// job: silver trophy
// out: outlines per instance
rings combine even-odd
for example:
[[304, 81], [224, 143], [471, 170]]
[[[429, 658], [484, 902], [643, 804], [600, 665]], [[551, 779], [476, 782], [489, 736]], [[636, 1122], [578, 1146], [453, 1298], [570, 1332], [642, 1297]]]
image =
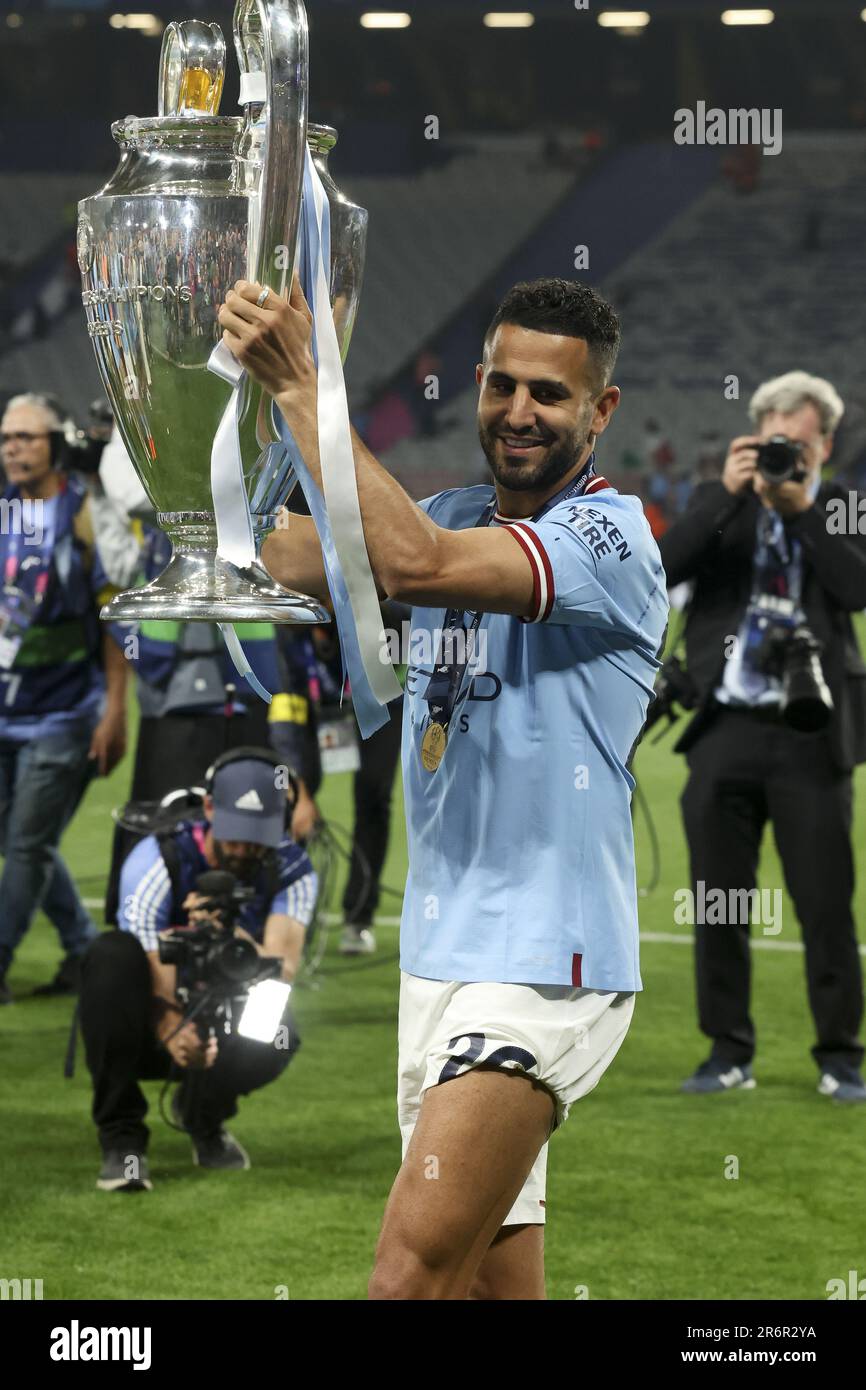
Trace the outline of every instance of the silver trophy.
[[211, 447], [232, 391], [206, 364], [222, 335], [216, 313], [238, 278], [259, 282], [282, 294], [290, 287], [296, 254], [307, 143], [329, 200], [331, 235], [331, 304], [343, 361], [347, 353], [358, 304], [366, 244], [367, 214], [338, 191], [327, 169], [327, 158], [338, 137], [332, 128], [307, 124], [307, 20], [302, 0], [239, 0], [234, 12], [234, 38], [241, 71], [240, 117], [218, 115], [225, 70], [225, 44], [218, 25], [192, 20], [167, 26], [160, 59], [158, 117], [121, 119], [111, 127], [122, 154], [118, 168], [99, 193], [79, 203], [78, 250], [88, 331], [123, 442], [173, 549], [173, 558], [154, 582], [115, 597], [101, 615], [109, 621], [163, 620], [321, 622], [328, 616], [315, 599], [283, 589], [259, 562], [260, 545], [296, 484], [292, 463], [271, 422], [270, 397], [248, 377], [242, 388], [239, 429], [243, 482], [251, 513], [256, 560], [241, 568], [218, 553], [211, 471]]

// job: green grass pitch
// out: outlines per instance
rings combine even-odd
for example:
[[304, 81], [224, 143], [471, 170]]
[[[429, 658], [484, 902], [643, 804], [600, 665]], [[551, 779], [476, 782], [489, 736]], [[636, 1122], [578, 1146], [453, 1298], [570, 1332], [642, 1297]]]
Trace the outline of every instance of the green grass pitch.
[[[363, 1299], [383, 1206], [401, 1155], [395, 1113], [397, 966], [341, 961], [333, 928], [318, 987], [299, 987], [294, 996], [304, 1046], [279, 1082], [244, 1100], [233, 1126], [254, 1161], [249, 1173], [205, 1174], [192, 1166], [187, 1139], [165, 1128], [155, 1111], [158, 1084], [145, 1086], [150, 1100], [152, 1194], [104, 1194], [95, 1189], [99, 1150], [89, 1116], [89, 1085], [81, 1051], [73, 1081], [61, 1077], [72, 1003], [26, 997], [32, 986], [50, 977], [60, 954], [54, 930], [40, 918], [22, 946], [9, 979], [18, 1002], [0, 1011], [3, 1172], [0, 1277], [42, 1278], [46, 1299]], [[642, 948], [644, 986], [629, 1036], [610, 1071], [551, 1142], [548, 1190], [547, 1267], [549, 1297], [572, 1300], [585, 1288], [590, 1299], [824, 1299], [828, 1279], [866, 1272], [866, 1214], [862, 1198], [866, 1143], [866, 1107], [844, 1108], [817, 1095], [802, 953], [795, 948], [754, 951], [754, 1011], [759, 1037], [755, 1092], [706, 1097], [682, 1096], [677, 1085], [708, 1051], [694, 1021], [691, 950], [688, 944], [648, 942]], [[643, 932], [688, 934], [674, 925], [674, 891], [688, 883], [678, 801], [685, 769], [667, 742], [641, 748], [636, 765], [662, 839], [662, 881], [640, 904]], [[126, 796], [129, 762], [90, 791], [64, 842], [64, 851], [87, 897], [98, 897], [107, 867], [108, 811]], [[350, 822], [349, 777], [329, 780], [320, 801], [325, 813], [344, 826]], [[385, 880], [401, 886], [407, 858], [399, 795]], [[762, 863], [761, 886], [781, 886], [780, 867], [769, 834]], [[637, 814], [639, 880], [649, 874], [648, 836]], [[782, 945], [800, 939], [793, 911], [786, 897]], [[378, 927], [380, 956], [396, 949], [397, 927]], [[856, 846], [864, 839], [864, 777], [860, 775]], [[379, 911], [394, 916], [400, 904], [385, 897]], [[858, 893], [859, 919], [866, 917], [862, 883]]]

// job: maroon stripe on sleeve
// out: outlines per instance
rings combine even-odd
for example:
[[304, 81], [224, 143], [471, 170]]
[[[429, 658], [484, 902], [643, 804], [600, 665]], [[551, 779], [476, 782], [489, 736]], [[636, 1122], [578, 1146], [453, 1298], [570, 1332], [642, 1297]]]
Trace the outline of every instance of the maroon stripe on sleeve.
[[555, 601], [555, 585], [552, 566], [545, 548], [536, 531], [531, 529], [523, 523], [515, 522], [512, 527], [519, 527], [527, 533], [530, 538], [530, 542], [543, 567], [544, 575], [544, 583], [541, 590], [546, 589], [546, 600], [543, 607], [543, 611], [537, 613], [533, 621], [546, 621], [549, 617]]
[[541, 577], [538, 560], [535, 553], [516, 525], [511, 524], [504, 527], [518, 542], [529, 560], [532, 572], [533, 582], [533, 599], [531, 616], [527, 619], [520, 619], [524, 621], [534, 622], [538, 620], [541, 597]]

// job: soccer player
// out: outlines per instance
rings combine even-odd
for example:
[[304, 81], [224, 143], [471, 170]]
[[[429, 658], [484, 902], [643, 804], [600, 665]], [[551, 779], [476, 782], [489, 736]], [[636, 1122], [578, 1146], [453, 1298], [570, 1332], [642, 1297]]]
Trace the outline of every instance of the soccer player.
[[[414, 607], [410, 653], [428, 637], [429, 660], [410, 663], [404, 704], [403, 769], [409, 845], [409, 872], [402, 918], [398, 1101], [405, 1153], [385, 1213], [369, 1294], [374, 1299], [542, 1298], [547, 1140], [574, 1102], [595, 1087], [625, 1038], [640, 984], [629, 757], [646, 715], [668, 608], [661, 559], [637, 498], [619, 495], [595, 470], [595, 447], [621, 397], [611, 378], [621, 336], [615, 312], [588, 287], [555, 278], [514, 286], [493, 317], [477, 369], [479, 434], [494, 484], [451, 489], [416, 505], [353, 435], [359, 497], [370, 564], [382, 592]], [[225, 344], [276, 400], [320, 487], [311, 314], [296, 278], [289, 301], [240, 281], [218, 313]], [[314, 523], [295, 516], [265, 544], [265, 562], [280, 582], [324, 594], [324, 572]]]

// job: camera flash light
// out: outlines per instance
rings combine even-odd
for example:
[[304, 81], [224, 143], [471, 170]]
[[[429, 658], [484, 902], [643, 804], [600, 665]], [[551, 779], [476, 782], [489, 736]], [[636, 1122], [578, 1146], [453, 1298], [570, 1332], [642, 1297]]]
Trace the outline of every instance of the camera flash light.
[[251, 987], [237, 1029], [240, 1035], [253, 1040], [269, 1043], [273, 1041], [277, 1034], [285, 1007], [292, 987], [287, 983], [268, 978]]

